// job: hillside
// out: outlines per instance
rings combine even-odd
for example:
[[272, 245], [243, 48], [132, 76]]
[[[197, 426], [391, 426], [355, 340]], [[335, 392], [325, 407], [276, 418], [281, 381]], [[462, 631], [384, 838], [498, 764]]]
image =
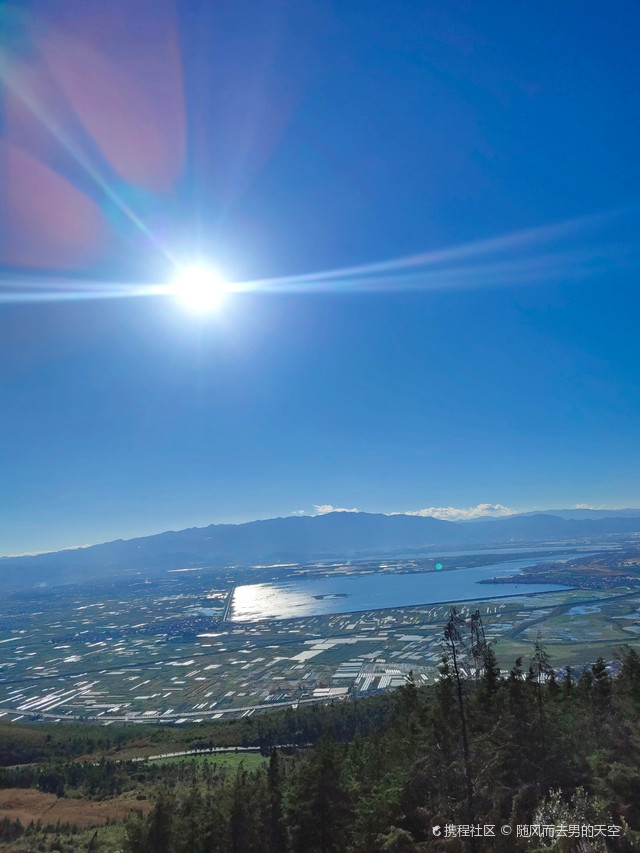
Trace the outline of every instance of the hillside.
[[[640, 843], [639, 777], [640, 751], [640, 658], [628, 649], [610, 666], [599, 660], [579, 674], [556, 672], [545, 648], [536, 642], [527, 661], [516, 660], [510, 673], [499, 673], [490, 647], [481, 652], [478, 680], [468, 678], [470, 624], [452, 615], [440, 682], [418, 691], [411, 681], [392, 694], [338, 705], [277, 712], [224, 724], [211, 723], [175, 729], [50, 727], [0, 726], [0, 765], [20, 754], [30, 763], [0, 770], [0, 849], [6, 853], [45, 851], [160, 853], [420, 853], [438, 851], [518, 853], [546, 849], [555, 842], [557, 851], [632, 853]], [[541, 826], [579, 828], [539, 846]], [[261, 753], [214, 753], [211, 748], [231, 744], [260, 747]], [[175, 750], [205, 750], [197, 755], [170, 756]], [[474, 824], [483, 828], [475, 837], [467, 829]]]

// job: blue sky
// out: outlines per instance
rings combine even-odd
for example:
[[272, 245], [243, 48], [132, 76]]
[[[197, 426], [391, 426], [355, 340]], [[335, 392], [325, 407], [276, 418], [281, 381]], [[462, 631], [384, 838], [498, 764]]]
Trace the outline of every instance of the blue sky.
[[[566, 506], [639, 506], [640, 350], [637, 346], [640, 172], [637, 167], [640, 7], [627, 3], [481, 3], [260, 2], [112, 3], [108, 25], [100, 21], [102, 3], [17, 3], [3, 38], [2, 168], [9, 177], [0, 216], [0, 553], [30, 552], [216, 522], [249, 520], [333, 506], [385, 512], [498, 504], [511, 510]], [[134, 294], [175, 274], [168, 256], [183, 264], [204, 257], [236, 282], [260, 282], [230, 295], [209, 315], [194, 315], [167, 296], [93, 299], [26, 299], [36, 293], [71, 293], [87, 280]], [[381, 274], [302, 280], [301, 275], [416, 257]], [[153, 92], [157, 57], [163, 58], [162, 87]], [[470, 251], [464, 246], [516, 235]], [[86, 91], [72, 74], [86, 68]], [[432, 253], [455, 248], [436, 262]]]

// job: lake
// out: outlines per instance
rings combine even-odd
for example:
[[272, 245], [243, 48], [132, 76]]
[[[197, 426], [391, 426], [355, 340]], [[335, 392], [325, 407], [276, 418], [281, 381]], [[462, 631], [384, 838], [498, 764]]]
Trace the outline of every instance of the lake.
[[479, 584], [479, 581], [514, 574], [539, 563], [574, 559], [576, 553], [507, 561], [480, 567], [438, 572], [348, 574], [325, 577], [236, 586], [229, 615], [230, 621], [243, 622], [271, 619], [285, 619], [417, 605], [428, 605], [500, 598], [518, 595], [564, 590], [571, 587], [554, 584]]

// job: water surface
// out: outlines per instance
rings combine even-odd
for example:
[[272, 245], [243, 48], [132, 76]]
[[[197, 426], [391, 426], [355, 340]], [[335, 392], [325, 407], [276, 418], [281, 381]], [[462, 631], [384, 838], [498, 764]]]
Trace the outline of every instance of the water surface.
[[486, 600], [510, 596], [563, 590], [571, 588], [556, 584], [499, 583], [478, 583], [482, 580], [511, 575], [539, 563], [572, 559], [576, 557], [575, 553], [501, 562], [481, 567], [435, 572], [349, 574], [276, 582], [236, 586], [230, 611], [230, 621], [245, 621], [305, 617], [317, 615], [338, 614], [386, 608], [478, 600]]

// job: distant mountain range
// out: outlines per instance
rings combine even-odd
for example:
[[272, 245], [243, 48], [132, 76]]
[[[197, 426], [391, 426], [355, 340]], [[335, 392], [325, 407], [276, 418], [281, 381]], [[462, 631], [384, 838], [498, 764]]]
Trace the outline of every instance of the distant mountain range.
[[30, 556], [0, 558], [0, 588], [24, 588], [41, 584], [54, 585], [115, 577], [123, 572], [142, 571], [149, 575], [158, 574], [170, 569], [241, 564], [290, 562], [318, 559], [349, 558], [441, 548], [533, 545], [548, 542], [599, 539], [604, 536], [640, 533], [640, 509], [606, 510], [580, 509], [517, 514], [507, 517], [455, 522], [420, 516], [335, 512], [317, 516], [276, 518], [234, 525], [221, 524], [164, 533], [128, 540], [119, 540], [93, 546]]
[[[533, 511], [517, 514], [521, 517], [527, 517], [537, 515], [553, 515], [568, 520], [593, 519], [623, 517], [640, 517], [640, 509], [634, 509], [630, 508], [622, 509], [598, 509], [580, 508], [578, 509], [553, 509]], [[490, 516], [481, 516], [480, 520], [502, 520], [500, 517]]]

